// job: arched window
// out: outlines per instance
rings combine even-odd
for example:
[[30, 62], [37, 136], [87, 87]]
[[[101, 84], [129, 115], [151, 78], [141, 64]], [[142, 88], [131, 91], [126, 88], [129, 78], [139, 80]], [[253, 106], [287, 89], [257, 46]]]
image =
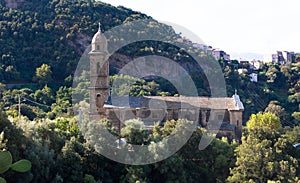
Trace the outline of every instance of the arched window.
[[102, 106], [101, 94], [99, 92], [96, 96], [96, 106], [99, 108], [103, 107]]

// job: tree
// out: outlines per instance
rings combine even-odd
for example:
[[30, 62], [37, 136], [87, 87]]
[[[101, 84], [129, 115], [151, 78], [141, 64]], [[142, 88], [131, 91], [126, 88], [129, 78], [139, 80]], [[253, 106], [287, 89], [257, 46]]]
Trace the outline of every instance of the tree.
[[287, 182], [297, 182], [299, 179], [296, 174], [296, 170], [298, 166], [298, 162], [296, 158], [292, 156], [296, 150], [292, 145], [287, 138], [282, 136], [279, 132], [274, 129], [268, 128], [255, 128], [247, 132], [242, 138], [242, 143], [235, 151], [237, 158], [234, 168], [230, 170], [231, 177], [230, 175], [226, 181], [235, 183], [244, 182], [266, 182], [270, 181]]
[[48, 106], [52, 104], [53, 101], [54, 103], [54, 98], [51, 88], [46, 85], [45, 85], [43, 89], [41, 90], [36, 90], [34, 94], [34, 97], [35, 101], [36, 101], [45, 105], [45, 108], [48, 104]]
[[42, 64], [41, 67], [37, 68], [36, 70], [36, 74], [34, 78], [32, 78], [40, 84], [46, 84], [52, 81], [52, 73], [51, 68], [50, 66], [46, 64]]
[[299, 62], [300, 60], [300, 54], [298, 52], [295, 56], [296, 63], [297, 62]]
[[6, 85], [2, 83], [0, 83], [0, 94], [2, 94], [2, 91], [3, 93], [6, 89]]
[[125, 126], [121, 131], [122, 136], [126, 139], [127, 143], [133, 144], [136, 145], [141, 145], [145, 143], [147, 138], [147, 133], [145, 129], [144, 123], [138, 119], [133, 119], [125, 121]]
[[61, 151], [62, 152], [58, 158], [58, 161], [61, 162], [61, 167], [59, 167], [59, 172], [65, 182], [83, 182], [84, 175], [83, 174], [83, 161], [81, 161], [82, 157], [81, 155], [84, 150], [84, 148], [80, 142], [76, 141], [74, 137], [72, 137], [70, 141], [67, 141]]
[[185, 165], [186, 164], [184, 159], [178, 152], [167, 159], [164, 160], [160, 162], [155, 163], [151, 172], [150, 171], [150, 175], [154, 175], [152, 177], [152, 182], [169, 182], [167, 183], [176, 182], [189, 182], [187, 178], [187, 173]]
[[229, 168], [233, 167], [235, 162], [234, 151], [235, 143], [229, 144], [226, 138], [221, 139], [213, 139], [210, 145], [206, 149], [199, 151], [199, 143], [204, 133], [205, 129], [197, 128], [194, 132], [192, 136], [186, 144], [182, 148], [179, 152], [180, 156], [184, 161], [183, 169], [185, 172], [188, 182], [212, 182], [210, 183], [219, 182], [225, 182], [225, 180], [229, 175]]
[[142, 166], [127, 166], [126, 169], [127, 173], [122, 179], [120, 182], [123, 183], [129, 183], [133, 182], [138, 183], [145, 183], [149, 182], [151, 170], [149, 165], [146, 165]]
[[295, 83], [294, 87], [296, 91], [296, 92], [300, 92], [300, 80], [299, 80]]
[[281, 126], [280, 119], [276, 115], [272, 113], [267, 112], [265, 113], [252, 114], [248, 122], [247, 123], [247, 128], [249, 129], [260, 128], [264, 128], [279, 129]]
[[300, 124], [300, 112], [294, 112], [293, 111], [292, 116], [294, 118], [294, 122], [297, 126], [298, 125]]
[[5, 80], [8, 82], [8, 81], [17, 80], [20, 78], [20, 74], [16, 69], [14, 66], [10, 65], [6, 67], [4, 75]]
[[[235, 143], [229, 144], [225, 138], [221, 140], [219, 139], [214, 139], [209, 146], [205, 149], [201, 151], [199, 149], [199, 143], [202, 137], [205, 130], [197, 127], [193, 134], [188, 141], [177, 153], [173, 155], [169, 158], [161, 162], [156, 163], [155, 168], [152, 172], [154, 182], [166, 182], [170, 180], [174, 181], [183, 182], [224, 182], [229, 174], [229, 168], [234, 166], [235, 159], [234, 154]], [[155, 141], [159, 141], [173, 133], [180, 124], [187, 124], [187, 120], [171, 120], [166, 122], [163, 127], [158, 124], [154, 126], [153, 133], [153, 137], [152, 137]], [[166, 148], [167, 144], [163, 147]]]
[[50, 113], [53, 115], [61, 115], [63, 112], [66, 113], [70, 114], [71, 110], [67, 110], [70, 109], [72, 101], [71, 102], [72, 96], [72, 88], [70, 87], [68, 88], [64, 86], [62, 87], [60, 87], [58, 91], [56, 93], [56, 102], [51, 106], [52, 110]]
[[67, 136], [72, 136], [77, 137], [77, 136], [79, 133], [78, 122], [76, 118], [70, 118], [72, 119], [67, 118], [59, 117], [61, 118], [56, 118], [56, 128], [60, 129], [59, 130], [59, 133], [62, 137], [63, 135], [69, 137]]
[[[35, 112], [35, 108], [29, 105], [23, 104], [21, 104], [21, 114], [24, 116], [28, 117], [29, 120], [32, 120], [37, 117], [37, 114]], [[14, 106], [17, 111], [17, 106], [16, 105]]]
[[269, 67], [266, 73], [267, 78], [268, 78], [267, 82], [270, 83], [274, 84], [277, 80], [278, 78], [279, 71], [277, 67], [279, 66], [273, 66], [273, 65]]
[[298, 92], [292, 95], [289, 95], [288, 97], [288, 101], [291, 103], [300, 103], [300, 92]]
[[282, 122], [286, 121], [287, 117], [287, 115], [285, 110], [281, 105], [280, 107], [279, 102], [275, 101], [271, 101], [265, 109], [265, 112], [268, 112], [274, 114], [278, 117], [279, 117]]

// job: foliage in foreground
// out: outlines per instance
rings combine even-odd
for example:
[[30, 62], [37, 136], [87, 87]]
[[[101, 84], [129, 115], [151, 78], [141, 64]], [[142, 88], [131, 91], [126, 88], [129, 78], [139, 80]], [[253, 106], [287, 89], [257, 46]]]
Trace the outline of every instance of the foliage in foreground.
[[[15, 171], [23, 173], [29, 171], [31, 168], [31, 162], [27, 160], [20, 160], [14, 163], [12, 163], [12, 157], [10, 152], [5, 150], [1, 150], [3, 151], [0, 151], [0, 174], [2, 174], [9, 170], [10, 168]], [[6, 181], [4, 178], [0, 177], [0, 183], [5, 183]]]
[[279, 182], [295, 182], [299, 181], [299, 169], [298, 162], [300, 157], [299, 154], [299, 150], [293, 146], [294, 143], [299, 142], [300, 137], [295, 133], [299, 131], [299, 127], [292, 129], [288, 128], [284, 129], [281, 128], [279, 119], [275, 114], [269, 113], [259, 113], [255, 115], [253, 114], [247, 124], [247, 128], [244, 132], [242, 139], [242, 144], [235, 149], [235, 153], [237, 158], [234, 168], [230, 169], [230, 175], [227, 180], [229, 182], [266, 182], [270, 181]]
[[[17, 173], [10, 170], [4, 173], [3, 177], [9, 182], [137, 182], [209, 182], [264, 182], [269, 181], [294, 182], [298, 180], [299, 172], [298, 160], [300, 156], [300, 150], [293, 147], [294, 143], [300, 142], [299, 127], [285, 129], [281, 128], [272, 129], [273, 125], [263, 128], [249, 128], [244, 134], [240, 146], [234, 142], [228, 143], [226, 139], [214, 139], [210, 145], [203, 151], [199, 151], [198, 146], [204, 130], [197, 127], [188, 142], [176, 153], [167, 159], [153, 164], [141, 166], [124, 165], [110, 160], [96, 152], [93, 145], [85, 140], [78, 130], [76, 119], [64, 118], [60, 117], [54, 120], [47, 119], [31, 121], [23, 118], [12, 123], [0, 112], [0, 131], [4, 131], [8, 140], [5, 147], [11, 152], [13, 160], [28, 159], [32, 164], [31, 171], [24, 173]], [[122, 129], [121, 136], [130, 144], [151, 144], [151, 142], [159, 142], [173, 133], [179, 125], [191, 123], [185, 120], [176, 120], [167, 121], [164, 126], [157, 124], [154, 128], [152, 133], [145, 129], [141, 121], [134, 119], [126, 122], [127, 126]], [[112, 134], [118, 135], [118, 130], [108, 121], [99, 121], [106, 126]]]
[[[4, 178], [9, 182], [89, 182], [94, 180], [100, 182], [134, 182], [138, 181], [143, 182], [194, 182], [201, 179], [207, 182], [224, 181], [228, 175], [229, 171], [229, 167], [232, 167], [234, 162], [233, 151], [234, 147], [226, 142], [216, 139], [213, 142], [205, 151], [198, 151], [198, 144], [203, 132], [200, 128], [196, 130], [186, 145], [178, 152], [166, 160], [153, 164], [142, 166], [137, 166], [125, 165], [114, 162], [97, 153], [92, 146], [85, 141], [80, 134], [73, 130], [76, 124], [71, 123], [66, 127], [66, 119], [29, 121], [25, 119], [22, 119], [13, 124], [3, 117], [0, 124], [6, 124], [0, 128], [3, 131], [13, 130], [19, 133], [7, 133], [15, 136], [7, 135], [8, 142], [7, 143], [8, 150], [18, 143], [24, 144], [11, 149], [13, 150], [13, 159], [27, 159], [32, 162], [32, 170], [26, 173], [17, 174], [10, 170], [4, 174]], [[129, 126], [121, 132], [126, 141], [132, 143], [142, 143], [146, 144], [152, 141], [160, 141], [163, 136], [167, 136], [173, 131], [173, 127], [177, 125], [177, 121], [167, 121], [171, 124], [164, 127], [157, 125], [155, 128], [157, 132], [155, 137], [143, 128], [135, 129], [136, 123], [140, 124], [140, 121], [133, 120], [128, 122]], [[116, 133], [116, 129], [108, 123], [106, 125], [110, 128], [112, 133]], [[222, 167], [222, 171], [218, 168]]]
[[248, 122], [247, 123], [247, 127], [248, 129], [261, 128], [268, 128], [276, 130], [282, 127], [281, 126], [281, 125], [279, 117], [278, 118], [275, 114], [267, 112], [268, 113], [264, 113], [252, 114]]

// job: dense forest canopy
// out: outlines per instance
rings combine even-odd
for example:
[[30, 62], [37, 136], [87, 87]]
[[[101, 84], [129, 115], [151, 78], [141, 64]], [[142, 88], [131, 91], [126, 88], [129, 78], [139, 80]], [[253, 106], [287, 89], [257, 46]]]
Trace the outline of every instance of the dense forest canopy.
[[98, 25], [98, 21], [102, 23], [103, 32], [104, 31], [113, 27], [121, 24], [125, 21], [136, 18], [147, 18], [146, 15], [132, 11], [123, 7], [115, 7], [101, 2], [77, 0], [75, 1], [62, 1], [56, 0], [50, 1], [46, 0], [38, 1], [26, 1], [26, 4], [16, 9], [6, 8], [4, 0], [1, 0], [0, 6], [1, 48], [1, 81], [7, 83], [15, 81], [23, 81], [30, 82], [34, 75], [35, 69], [43, 64], [47, 64], [51, 66], [53, 70], [53, 75], [57, 81], [61, 81], [75, 70], [78, 60], [85, 48], [89, 43], [93, 34], [97, 31]]

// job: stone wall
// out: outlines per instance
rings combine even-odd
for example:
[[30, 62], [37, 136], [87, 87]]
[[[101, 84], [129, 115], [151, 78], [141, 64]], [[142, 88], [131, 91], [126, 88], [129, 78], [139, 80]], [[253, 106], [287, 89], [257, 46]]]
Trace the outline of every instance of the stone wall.
[[[146, 127], [150, 128], [154, 126], [156, 122], [163, 122], [174, 119], [175, 120], [181, 119], [185, 119], [196, 122], [196, 124], [205, 128], [209, 120], [216, 121], [222, 121], [222, 124], [229, 124], [227, 125], [222, 125], [222, 129], [215, 129], [219, 136], [225, 136], [230, 138], [230, 139], [234, 138], [238, 139], [241, 137], [242, 125], [241, 120], [240, 123], [238, 121], [242, 119], [242, 111], [230, 111], [218, 110], [207, 110], [185, 109], [159, 109], [137, 108], [105, 108], [103, 113], [98, 113], [99, 117], [96, 113], [94, 119], [106, 118], [111, 121], [113, 125], [118, 126], [119, 122], [123, 127], [125, 121], [131, 119], [140, 118], [144, 123]], [[230, 129], [224, 128], [223, 127], [229, 126], [234, 128]]]
[[235, 138], [240, 139], [242, 135], [242, 112], [241, 110], [239, 111], [229, 111], [230, 115], [230, 124], [236, 126], [236, 135], [237, 137]]

